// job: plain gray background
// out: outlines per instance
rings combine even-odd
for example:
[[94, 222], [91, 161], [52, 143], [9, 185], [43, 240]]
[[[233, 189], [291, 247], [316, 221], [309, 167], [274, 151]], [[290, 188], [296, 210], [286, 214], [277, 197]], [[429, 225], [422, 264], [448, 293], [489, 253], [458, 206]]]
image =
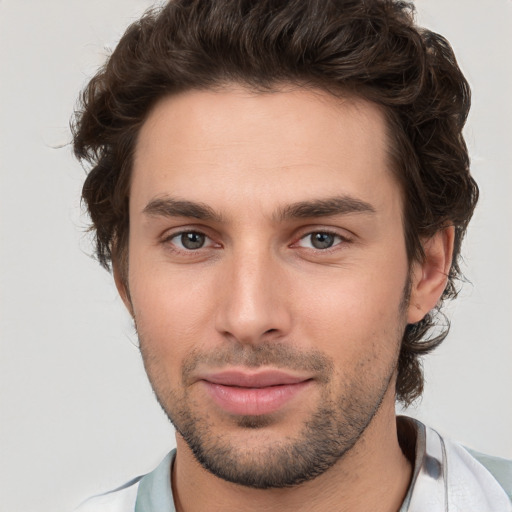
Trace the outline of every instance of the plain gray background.
[[[69, 511], [88, 495], [114, 487], [153, 468], [174, 444], [173, 431], [153, 398], [141, 364], [131, 323], [121, 304], [110, 276], [88, 256], [92, 251], [86, 234], [87, 218], [80, 212], [80, 189], [85, 173], [70, 156], [68, 122], [78, 93], [115, 44], [125, 27], [152, 3], [144, 0], [31, 0], [0, 0], [0, 326], [1, 340], [0, 363], [0, 508], [10, 512], [42, 512]], [[466, 274], [473, 284], [465, 286], [458, 302], [450, 309], [453, 327], [447, 342], [425, 361], [427, 384], [424, 400], [408, 413], [419, 417], [447, 435], [481, 451], [512, 458], [511, 356], [512, 320], [511, 152], [512, 86], [512, 2], [508, 0], [417, 0], [420, 22], [448, 37], [473, 88], [474, 105], [466, 132], [474, 172], [483, 193], [464, 248]]]

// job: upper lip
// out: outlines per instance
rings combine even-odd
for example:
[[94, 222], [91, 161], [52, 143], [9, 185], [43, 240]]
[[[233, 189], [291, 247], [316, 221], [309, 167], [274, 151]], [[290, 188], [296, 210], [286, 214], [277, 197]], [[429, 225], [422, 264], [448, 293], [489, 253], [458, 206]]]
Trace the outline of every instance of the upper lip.
[[281, 370], [273, 369], [254, 372], [239, 370], [227, 370], [216, 372], [202, 374], [200, 379], [211, 383], [228, 386], [232, 386], [252, 388], [260, 388], [272, 386], [296, 384], [310, 379], [310, 377], [298, 376], [291, 374]]

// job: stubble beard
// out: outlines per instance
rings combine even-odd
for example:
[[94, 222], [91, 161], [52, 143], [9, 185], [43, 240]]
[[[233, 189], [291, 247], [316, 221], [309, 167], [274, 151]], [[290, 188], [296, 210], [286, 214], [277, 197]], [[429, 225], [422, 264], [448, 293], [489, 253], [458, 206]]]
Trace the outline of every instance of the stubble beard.
[[[319, 351], [301, 352], [281, 342], [264, 343], [257, 346], [230, 346], [209, 354], [192, 353], [186, 358], [182, 370], [182, 393], [168, 388], [168, 382], [147, 345], [141, 336], [140, 345], [146, 370], [158, 401], [169, 419], [202, 466], [221, 479], [248, 487], [262, 489], [292, 487], [313, 479], [326, 471], [351, 450], [363, 434], [379, 410], [395, 376], [400, 343], [396, 341], [395, 354], [376, 382], [372, 377], [372, 372], [378, 362], [379, 350], [374, 357], [369, 356], [343, 378], [337, 376], [333, 362]], [[250, 367], [269, 365], [296, 370], [313, 371], [320, 376], [318, 383], [322, 388], [318, 405], [295, 436], [278, 437], [265, 434], [276, 420], [273, 415], [241, 416], [233, 420], [238, 430], [245, 431], [247, 435], [260, 434], [259, 443], [235, 443], [194, 400], [189, 391], [188, 378], [199, 363], [215, 366], [235, 364]], [[334, 381], [342, 382], [341, 389], [333, 392]]]

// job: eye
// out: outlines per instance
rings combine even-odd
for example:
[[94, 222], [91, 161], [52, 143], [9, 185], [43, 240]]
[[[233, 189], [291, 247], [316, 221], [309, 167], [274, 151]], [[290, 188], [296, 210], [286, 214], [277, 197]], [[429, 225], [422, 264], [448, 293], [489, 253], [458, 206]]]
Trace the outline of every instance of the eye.
[[318, 250], [323, 250], [328, 249], [340, 243], [344, 240], [341, 236], [333, 233], [327, 232], [323, 232], [319, 231], [310, 233], [300, 239], [298, 243], [299, 247], [312, 248]]
[[197, 250], [202, 248], [206, 246], [212, 245], [213, 242], [204, 234], [199, 232], [191, 231], [184, 232], [178, 233], [168, 238], [167, 241], [178, 247], [180, 249], [190, 251]]

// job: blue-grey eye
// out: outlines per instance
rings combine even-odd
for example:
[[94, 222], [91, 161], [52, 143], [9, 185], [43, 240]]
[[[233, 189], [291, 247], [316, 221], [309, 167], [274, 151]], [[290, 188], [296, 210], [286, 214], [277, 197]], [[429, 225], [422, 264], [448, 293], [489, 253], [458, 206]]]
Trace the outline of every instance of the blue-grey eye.
[[325, 249], [329, 248], [333, 246], [337, 236], [329, 233], [321, 232], [317, 232], [310, 235], [311, 239], [311, 243], [314, 248], [319, 249]]
[[204, 234], [196, 232], [185, 232], [180, 235], [180, 240], [181, 244], [185, 249], [192, 250], [199, 249], [203, 247], [205, 243], [206, 237]]
[[300, 240], [298, 245], [305, 248], [320, 250], [327, 249], [339, 244], [343, 241], [342, 237], [333, 233], [319, 231], [317, 232], [313, 232], [306, 235]]

